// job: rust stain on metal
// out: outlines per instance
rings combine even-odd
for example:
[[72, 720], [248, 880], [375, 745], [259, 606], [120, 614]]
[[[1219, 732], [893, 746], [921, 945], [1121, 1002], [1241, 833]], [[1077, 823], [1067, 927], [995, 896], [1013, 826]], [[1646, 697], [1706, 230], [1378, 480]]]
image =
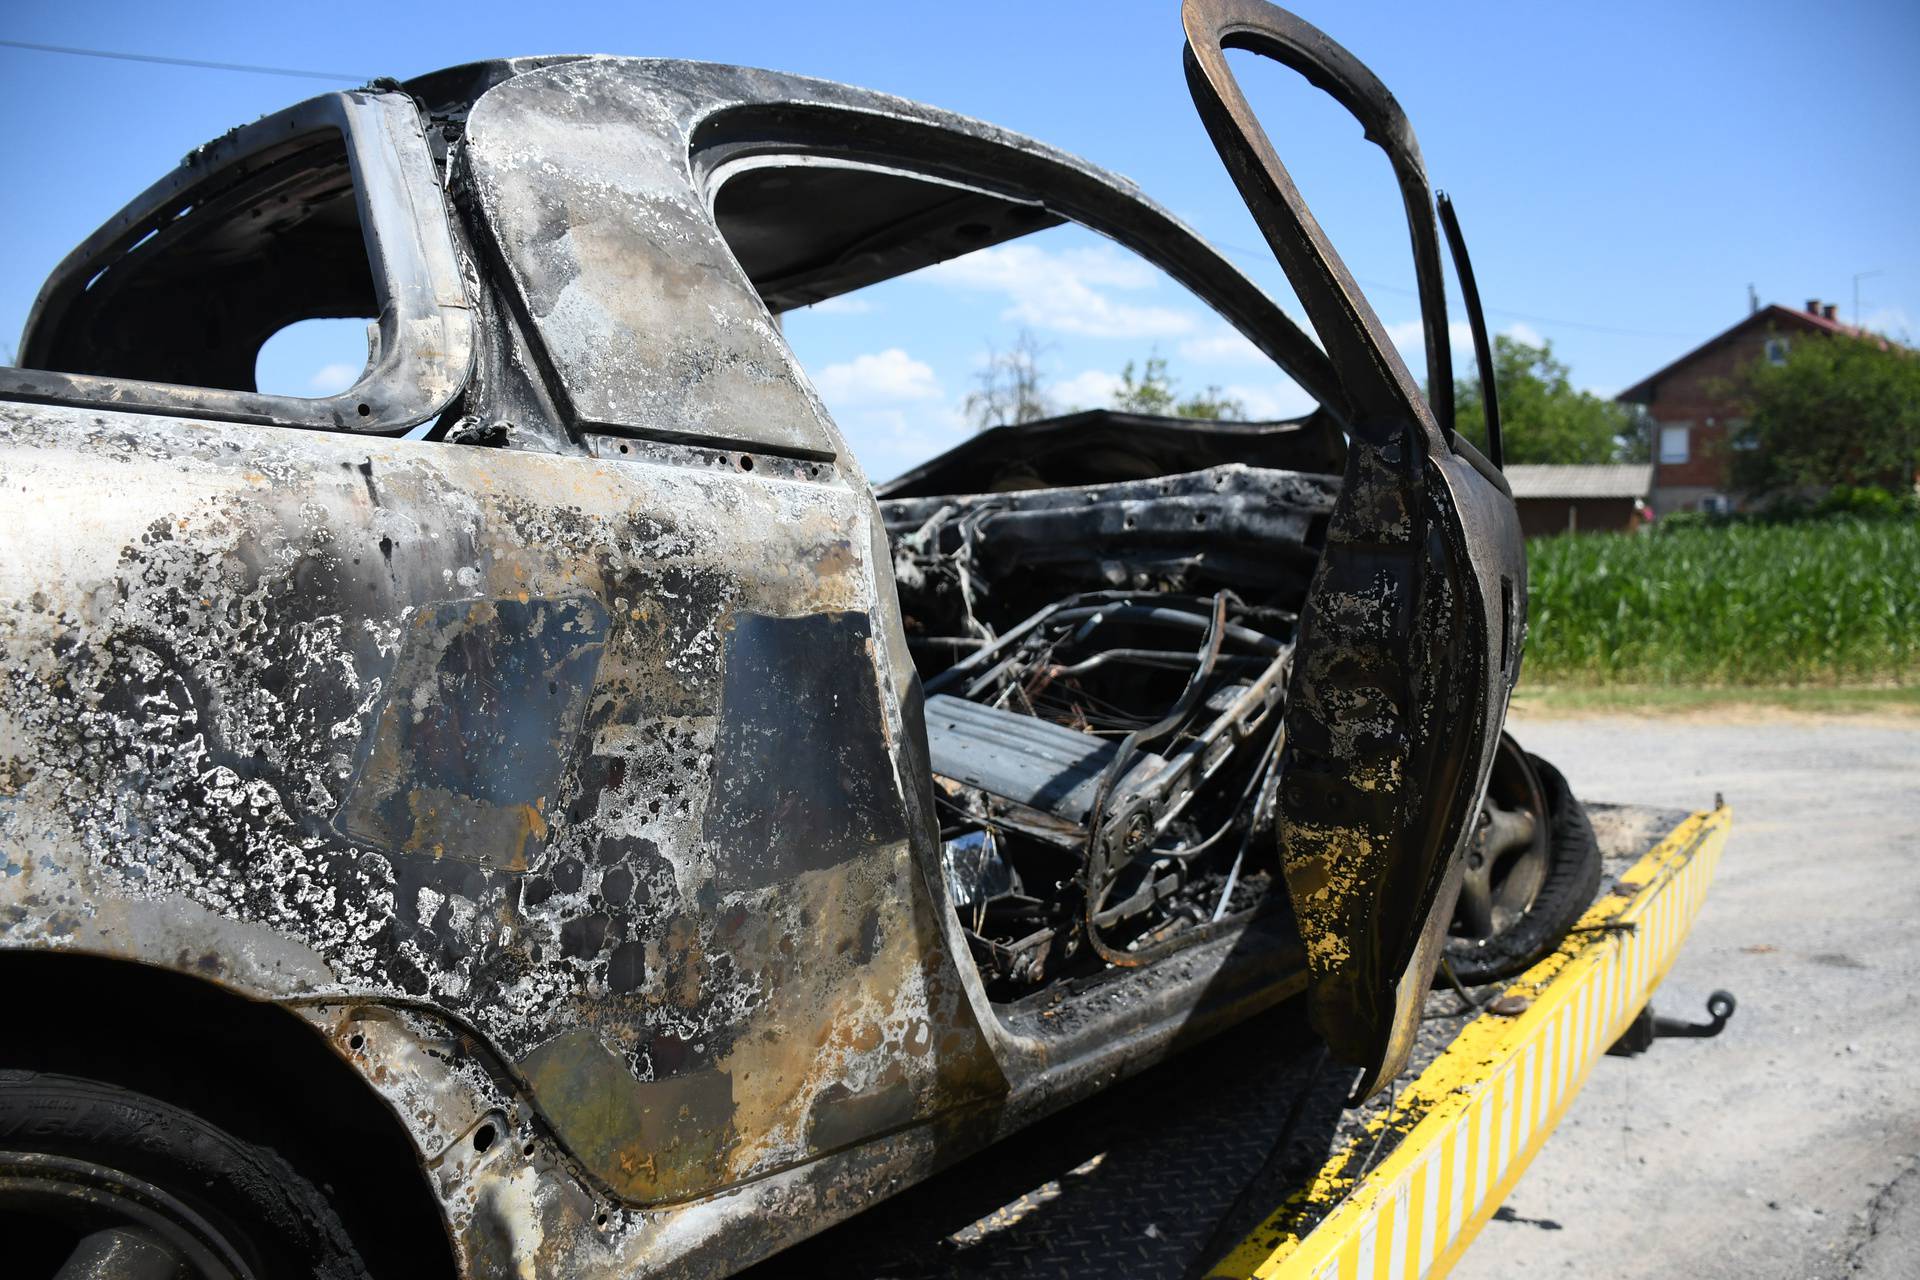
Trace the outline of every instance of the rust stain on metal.
[[402, 624], [404, 635], [393, 671], [383, 680], [386, 701], [375, 727], [371, 751], [351, 784], [338, 827], [346, 835], [392, 852], [456, 858], [507, 871], [527, 871], [549, 831], [544, 809], [559, 787], [604, 647], [608, 624], [605, 609], [592, 597], [533, 602], [524, 591], [508, 599], [447, 602], [420, 609]]

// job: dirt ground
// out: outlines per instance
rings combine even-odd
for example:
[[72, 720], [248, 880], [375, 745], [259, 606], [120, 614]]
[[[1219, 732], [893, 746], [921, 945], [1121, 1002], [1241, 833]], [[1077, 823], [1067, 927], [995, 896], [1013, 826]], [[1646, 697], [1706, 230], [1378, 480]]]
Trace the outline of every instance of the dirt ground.
[[1735, 807], [1735, 823], [1715, 884], [1690, 941], [1655, 1001], [1656, 1011], [1698, 1020], [1708, 992], [1723, 987], [1737, 995], [1740, 1009], [1719, 1039], [1662, 1039], [1641, 1059], [1604, 1058], [1558, 1130], [1454, 1274], [1469, 1280], [1541, 1274], [1630, 1277], [1904, 1277], [1920, 1273], [1920, 920], [1920, 722], [1778, 717], [1549, 718], [1521, 713], [1509, 725], [1523, 744], [1559, 764], [1579, 795], [1593, 799], [1704, 808], [1718, 791]]

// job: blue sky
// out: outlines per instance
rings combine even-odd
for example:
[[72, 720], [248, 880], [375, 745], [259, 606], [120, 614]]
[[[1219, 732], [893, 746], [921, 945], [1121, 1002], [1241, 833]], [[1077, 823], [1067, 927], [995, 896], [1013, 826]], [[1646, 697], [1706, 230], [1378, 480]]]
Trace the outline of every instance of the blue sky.
[[[1920, 7], [1912, 4], [1338, 4], [1299, 0], [1299, 11], [1361, 55], [1393, 89], [1415, 123], [1433, 180], [1457, 199], [1494, 328], [1550, 340], [1581, 386], [1611, 394], [1743, 316], [1749, 283], [1764, 301], [1832, 300], [1850, 318], [1857, 272], [1863, 321], [1896, 335], [1920, 332]], [[55, 4], [16, 0], [0, 21], [0, 39], [399, 77], [504, 53], [597, 52], [693, 57], [777, 67], [897, 92], [1020, 130], [1131, 176], [1286, 300], [1288, 294], [1193, 113], [1180, 70], [1178, 4], [502, 4], [366, 6]], [[1297, 409], [1299, 395], [1179, 290], [1104, 242], [1069, 227], [791, 318], [789, 335], [874, 476], [885, 476], [964, 436], [961, 403], [986, 349], [1033, 329], [1061, 405], [1097, 403], [1124, 362], [1158, 351], [1189, 390], [1220, 384], [1263, 413]], [[0, 184], [0, 357], [9, 352], [41, 279], [70, 247], [192, 147], [235, 125], [329, 87], [326, 82], [68, 57], [0, 47], [0, 102], [10, 180]], [[1417, 314], [1397, 199], [1378, 154], [1333, 106], [1280, 69], [1236, 56], [1236, 66], [1282, 155], [1390, 330], [1410, 337]], [[328, 365], [358, 363], [360, 335], [336, 331], [279, 342], [262, 369], [287, 391], [322, 390]]]

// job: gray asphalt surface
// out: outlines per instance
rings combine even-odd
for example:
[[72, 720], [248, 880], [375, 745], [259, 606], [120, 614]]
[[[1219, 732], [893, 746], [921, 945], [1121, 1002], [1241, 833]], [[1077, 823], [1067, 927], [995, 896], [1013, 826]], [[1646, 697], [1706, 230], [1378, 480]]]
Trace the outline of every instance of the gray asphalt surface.
[[1738, 997], [1739, 1012], [1716, 1040], [1662, 1039], [1638, 1059], [1603, 1058], [1555, 1134], [1453, 1274], [1466, 1280], [1545, 1275], [1629, 1277], [1920, 1277], [1920, 724], [1777, 719], [1718, 724], [1704, 716], [1692, 721], [1600, 717], [1509, 722], [1521, 743], [1558, 764], [1584, 799], [1700, 808], [1722, 791], [1735, 810], [1733, 831], [1702, 916], [1654, 1004], [1656, 1012], [1703, 1021], [1706, 994], [1725, 987]]

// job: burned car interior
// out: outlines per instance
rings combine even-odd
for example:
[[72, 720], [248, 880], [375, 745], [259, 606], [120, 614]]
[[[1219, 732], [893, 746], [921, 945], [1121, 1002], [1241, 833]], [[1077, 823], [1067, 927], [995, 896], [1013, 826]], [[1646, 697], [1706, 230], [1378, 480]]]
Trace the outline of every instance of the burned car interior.
[[[909, 647], [922, 685], [945, 882], [983, 980], [997, 1003], [1040, 997], [1057, 981], [1137, 965], [1257, 913], [1292, 939], [1273, 843], [1274, 770], [1296, 626], [1323, 543], [1345, 456], [1344, 435], [1325, 411], [1284, 423], [1215, 422], [1094, 410], [995, 428], [877, 488]], [[1065, 222], [1045, 188], [996, 193], [847, 159], [760, 155], [716, 170], [715, 219], [768, 308], [778, 314]]]
[[[1195, 930], [1269, 902], [1272, 879], [1270, 781], [1297, 620], [1338, 486], [1337, 476], [1232, 463], [1186, 471], [1138, 445], [1129, 451], [1088, 452], [1072, 484], [882, 500], [910, 641], [927, 693], [926, 716], [948, 874], [976, 956], [997, 992], [1031, 992], [1050, 977], [1104, 964], [1137, 965]], [[1110, 414], [1092, 413], [1076, 425], [1089, 436], [1113, 425]], [[1204, 424], [1164, 425], [1168, 432], [1206, 433]], [[1309, 433], [1296, 428], [1280, 437], [1304, 445]]]
[[39, 342], [22, 357], [35, 366], [72, 373], [254, 392], [256, 355], [267, 338], [290, 323], [313, 318], [375, 318], [380, 306], [368, 263], [346, 148], [338, 130], [326, 130], [263, 153], [255, 164], [230, 171], [160, 211], [159, 224], [100, 268], [84, 289], [34, 332]]
[[1063, 220], [1037, 203], [1019, 202], [963, 185], [846, 161], [826, 161], [810, 156], [748, 160], [729, 167], [718, 185], [713, 205], [716, 221], [762, 299], [776, 313], [826, 300], [937, 262], [1060, 224]]

